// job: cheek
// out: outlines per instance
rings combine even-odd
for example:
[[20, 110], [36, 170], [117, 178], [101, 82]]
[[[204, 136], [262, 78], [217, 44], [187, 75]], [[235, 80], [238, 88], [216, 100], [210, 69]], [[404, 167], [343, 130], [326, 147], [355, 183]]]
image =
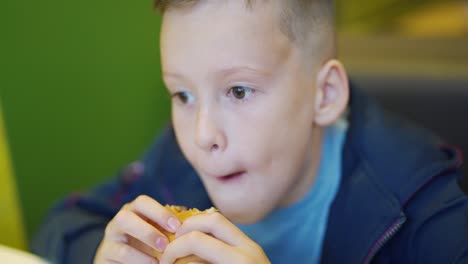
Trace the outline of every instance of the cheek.
[[191, 161], [192, 152], [194, 152], [193, 143], [193, 137], [192, 139], [194, 129], [190, 114], [183, 112], [180, 109], [174, 108], [172, 110], [172, 122], [177, 141], [183, 153], [188, 160]]
[[251, 135], [245, 138], [245, 147], [250, 158], [263, 172], [275, 177], [283, 177], [284, 175], [297, 174], [303, 163], [307, 151], [307, 147], [312, 135], [313, 125], [313, 107], [311, 103], [314, 98], [306, 98], [312, 95], [301, 96], [303, 91], [296, 90], [296, 94], [290, 91], [280, 91], [270, 97], [268, 101], [256, 110], [248, 125], [243, 126]]
[[248, 165], [252, 169], [270, 173], [275, 163], [285, 158], [284, 151], [289, 148], [290, 134], [291, 129], [285, 120], [286, 116], [281, 110], [267, 106], [256, 109], [240, 120], [229, 122], [229, 136], [228, 136], [230, 145], [235, 153], [242, 155], [242, 158]]
[[291, 145], [296, 145], [295, 142], [298, 141], [303, 143], [308, 140], [313, 123], [314, 112], [312, 103], [313, 99], [310, 95], [305, 95], [298, 90], [294, 91], [283, 91], [271, 96], [265, 104], [255, 111], [254, 119], [249, 122], [249, 126], [253, 134], [258, 135], [260, 141], [264, 142], [272, 148], [284, 148]]

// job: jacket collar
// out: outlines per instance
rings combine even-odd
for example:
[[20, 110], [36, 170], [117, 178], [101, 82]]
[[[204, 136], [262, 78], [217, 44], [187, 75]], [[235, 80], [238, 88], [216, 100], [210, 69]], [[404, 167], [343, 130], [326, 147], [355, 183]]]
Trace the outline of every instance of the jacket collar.
[[350, 124], [343, 152], [343, 172], [339, 190], [330, 210], [325, 240], [323, 246], [322, 263], [364, 263], [369, 262], [386, 240], [397, 231], [397, 227], [405, 222], [406, 218], [404, 211], [406, 205], [411, 201], [412, 197], [434, 177], [443, 171], [456, 165], [459, 161], [459, 157], [450, 150], [441, 151], [439, 147], [441, 141], [430, 134], [405, 122], [385, 112], [353, 86], [351, 90]]

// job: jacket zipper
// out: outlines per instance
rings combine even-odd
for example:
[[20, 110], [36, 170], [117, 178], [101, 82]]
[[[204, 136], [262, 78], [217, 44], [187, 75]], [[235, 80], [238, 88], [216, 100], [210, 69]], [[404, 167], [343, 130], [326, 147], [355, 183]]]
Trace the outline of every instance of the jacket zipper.
[[406, 216], [402, 213], [399, 218], [388, 228], [380, 238], [376, 241], [367, 255], [363, 263], [365, 264], [369, 264], [374, 257], [381, 248], [398, 232], [402, 226], [406, 221]]
[[[381, 248], [398, 232], [407, 219], [402, 211], [399, 218], [392, 223], [392, 224], [384, 233], [374, 244], [371, 248], [364, 260], [362, 264], [369, 264]], [[450, 167], [447, 169], [441, 171], [427, 181], [421, 188], [432, 181], [436, 177], [441, 175], [448, 170], [455, 168], [459, 168], [461, 162], [457, 162], [455, 166]], [[411, 200], [412, 196], [406, 201], [405, 200], [403, 207], [405, 207], [407, 203]], [[458, 153], [459, 157], [462, 154]]]

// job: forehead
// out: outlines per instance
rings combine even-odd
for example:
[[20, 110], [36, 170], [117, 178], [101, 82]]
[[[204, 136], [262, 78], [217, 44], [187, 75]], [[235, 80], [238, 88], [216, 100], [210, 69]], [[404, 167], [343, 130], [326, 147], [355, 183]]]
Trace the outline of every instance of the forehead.
[[207, 1], [204, 3], [191, 8], [167, 11], [164, 16], [161, 33], [161, 56], [163, 71], [174, 72], [184, 74], [188, 71], [194, 74], [198, 71], [216, 70], [218, 68], [227, 68], [231, 66], [246, 66], [254, 68], [268, 67], [276, 64], [284, 58], [292, 47], [290, 40], [279, 30], [275, 7], [267, 1], [260, 6], [256, 4], [248, 9], [243, 1]]

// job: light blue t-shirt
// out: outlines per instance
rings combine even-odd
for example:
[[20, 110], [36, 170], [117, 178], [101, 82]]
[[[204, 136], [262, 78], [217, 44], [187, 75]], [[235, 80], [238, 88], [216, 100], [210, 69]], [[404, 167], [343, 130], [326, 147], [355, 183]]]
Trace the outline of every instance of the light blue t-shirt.
[[344, 117], [331, 126], [325, 129], [322, 151], [322, 157], [316, 180], [312, 187], [303, 199], [285, 208], [278, 209], [259, 222], [251, 225], [237, 225], [241, 230], [261, 246], [272, 263], [320, 263], [322, 245], [327, 224], [330, 206], [336, 195], [340, 183], [341, 177], [342, 152], [348, 124]]

